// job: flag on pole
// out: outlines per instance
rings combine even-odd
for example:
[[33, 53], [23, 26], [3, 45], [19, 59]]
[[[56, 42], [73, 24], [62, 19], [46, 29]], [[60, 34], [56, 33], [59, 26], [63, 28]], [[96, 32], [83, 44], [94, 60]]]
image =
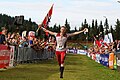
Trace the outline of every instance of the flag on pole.
[[[53, 4], [50, 9], [46, 16], [45, 17], [42, 23], [42, 25], [44, 28], [48, 28], [47, 27], [49, 24], [51, 17], [53, 9], [53, 5], [55, 4]], [[48, 36], [48, 33], [45, 34]]]
[[113, 42], [113, 38], [112, 33], [108, 33], [108, 34], [104, 36], [104, 41], [105, 43], [109, 43]]

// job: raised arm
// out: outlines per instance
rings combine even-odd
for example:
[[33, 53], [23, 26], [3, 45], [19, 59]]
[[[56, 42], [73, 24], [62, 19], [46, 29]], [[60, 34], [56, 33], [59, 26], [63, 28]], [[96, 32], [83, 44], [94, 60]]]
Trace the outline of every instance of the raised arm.
[[69, 34], [69, 36], [73, 36], [79, 34], [83, 32], [87, 32], [89, 30], [86, 28], [80, 31]]
[[43, 29], [44, 32], [47, 32], [52, 35], [55, 35], [56, 33], [51, 31], [44, 28], [40, 25], [38, 27], [42, 29]]

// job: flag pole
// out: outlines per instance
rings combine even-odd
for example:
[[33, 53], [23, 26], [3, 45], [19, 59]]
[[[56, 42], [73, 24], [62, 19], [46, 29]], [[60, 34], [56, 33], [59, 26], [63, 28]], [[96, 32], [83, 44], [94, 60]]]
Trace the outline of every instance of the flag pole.
[[40, 28], [38, 27], [39, 28], [35, 31], [38, 32]]

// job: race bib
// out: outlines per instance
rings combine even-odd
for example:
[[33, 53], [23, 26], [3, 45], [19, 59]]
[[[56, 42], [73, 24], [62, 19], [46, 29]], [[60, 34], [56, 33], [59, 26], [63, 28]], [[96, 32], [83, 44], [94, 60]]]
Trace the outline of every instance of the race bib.
[[60, 45], [59, 45], [56, 47], [60, 50], [64, 49], [64, 46]]

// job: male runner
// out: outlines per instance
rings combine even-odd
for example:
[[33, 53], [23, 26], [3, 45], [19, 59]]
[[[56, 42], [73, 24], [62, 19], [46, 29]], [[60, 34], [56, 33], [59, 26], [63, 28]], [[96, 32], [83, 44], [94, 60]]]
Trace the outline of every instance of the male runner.
[[40, 25], [39, 24], [39, 28], [40, 28], [44, 29], [42, 30], [49, 33], [50, 34], [55, 36], [56, 38], [56, 44], [57, 42], [56, 47], [56, 57], [60, 67], [60, 78], [63, 78], [64, 66], [64, 61], [66, 53], [66, 46], [67, 38], [81, 33], [84, 32], [85, 32], [89, 29], [85, 28], [84, 30], [72, 33], [68, 34], [70, 33], [66, 33], [66, 27], [62, 26], [60, 29], [60, 33], [53, 32], [48, 30], [44, 28]]

